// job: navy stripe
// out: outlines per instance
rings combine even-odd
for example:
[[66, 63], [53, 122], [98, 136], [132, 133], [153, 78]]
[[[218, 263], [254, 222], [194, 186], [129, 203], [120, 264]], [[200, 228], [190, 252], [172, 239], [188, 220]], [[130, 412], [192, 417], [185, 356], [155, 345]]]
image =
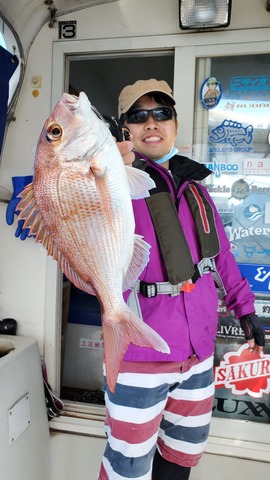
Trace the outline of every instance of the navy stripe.
[[161, 423], [161, 428], [165, 431], [165, 435], [176, 440], [184, 441], [193, 444], [198, 444], [206, 441], [207, 440], [210, 427], [210, 421], [207, 425], [201, 426], [196, 426], [192, 427], [180, 426], [175, 425], [170, 422], [163, 419]]
[[113, 470], [118, 474], [124, 477], [131, 478], [138, 478], [145, 475], [149, 472], [151, 466], [151, 462], [156, 449], [156, 445], [154, 445], [150, 451], [145, 455], [136, 458], [132, 457], [126, 457], [118, 451], [113, 450], [108, 443], [104, 454], [105, 457], [109, 462]]
[[184, 381], [179, 385], [179, 388], [185, 390], [192, 390], [196, 389], [205, 388], [209, 386], [213, 383], [214, 378], [214, 374], [212, 366], [210, 369], [204, 372], [192, 375], [191, 377]]
[[108, 389], [107, 382], [103, 389], [108, 395], [109, 399], [112, 403], [116, 405], [129, 407], [133, 408], [144, 409], [155, 406], [158, 402], [164, 401], [167, 397], [169, 389], [169, 384], [164, 384], [154, 388], [135, 387], [122, 385], [117, 383], [114, 394]]

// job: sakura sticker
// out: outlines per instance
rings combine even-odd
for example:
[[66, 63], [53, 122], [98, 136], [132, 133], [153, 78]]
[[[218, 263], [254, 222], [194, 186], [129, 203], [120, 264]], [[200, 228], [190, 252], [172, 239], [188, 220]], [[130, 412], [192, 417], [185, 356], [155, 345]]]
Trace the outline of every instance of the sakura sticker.
[[208, 77], [203, 83], [200, 90], [200, 100], [204, 108], [209, 110], [217, 106], [221, 98], [221, 96], [222, 92], [220, 83], [217, 79], [216, 77]]
[[270, 387], [270, 356], [265, 354], [260, 355], [252, 353], [251, 352], [246, 343], [245, 343], [236, 351], [230, 351], [225, 354], [222, 361], [220, 363], [215, 369], [215, 388], [227, 388], [235, 395], [242, 395], [247, 394], [254, 398], [262, 398], [265, 393], [269, 395]]

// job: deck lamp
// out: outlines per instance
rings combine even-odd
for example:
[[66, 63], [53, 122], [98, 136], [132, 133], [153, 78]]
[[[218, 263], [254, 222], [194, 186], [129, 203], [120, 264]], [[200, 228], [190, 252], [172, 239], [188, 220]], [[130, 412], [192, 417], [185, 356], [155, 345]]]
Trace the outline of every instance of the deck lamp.
[[203, 30], [201, 29], [223, 28], [228, 27], [230, 23], [231, 7], [232, 0], [179, 0], [179, 15], [180, 29], [185, 30], [196, 29]]

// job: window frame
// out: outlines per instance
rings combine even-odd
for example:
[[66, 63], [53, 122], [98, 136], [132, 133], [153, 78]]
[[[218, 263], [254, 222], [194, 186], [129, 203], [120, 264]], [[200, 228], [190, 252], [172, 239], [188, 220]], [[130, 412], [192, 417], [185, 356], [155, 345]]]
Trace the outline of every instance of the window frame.
[[[52, 83], [54, 87], [52, 92], [51, 107], [61, 98], [66, 81], [65, 58], [69, 55], [80, 55], [92, 53], [99, 54], [117, 52], [125, 54], [166, 49], [174, 49], [175, 54], [174, 77], [174, 93], [179, 112], [179, 122], [180, 126], [177, 141], [181, 146], [181, 153], [190, 156], [192, 151], [195, 104], [195, 86], [196, 60], [201, 57], [208, 57], [257, 54], [269, 53], [270, 49], [269, 32], [270, 28], [253, 30], [225, 31], [197, 34], [168, 35], [148, 37], [133, 37], [122, 39], [118, 38], [112, 39], [61, 41], [55, 41], [53, 45], [53, 74]], [[266, 462], [270, 462], [269, 428], [267, 424], [230, 419], [230, 421], [214, 417], [211, 422], [210, 435], [206, 449], [207, 453], [252, 459]], [[59, 325], [61, 325], [61, 275], [55, 262], [48, 258], [47, 263], [45, 328], [45, 357], [52, 384], [56, 391], [60, 392], [60, 356], [61, 334]], [[88, 405], [82, 405], [75, 402], [66, 402], [62, 417], [50, 421], [50, 427], [55, 430], [83, 433], [104, 437], [103, 424], [105, 417], [105, 408]]]

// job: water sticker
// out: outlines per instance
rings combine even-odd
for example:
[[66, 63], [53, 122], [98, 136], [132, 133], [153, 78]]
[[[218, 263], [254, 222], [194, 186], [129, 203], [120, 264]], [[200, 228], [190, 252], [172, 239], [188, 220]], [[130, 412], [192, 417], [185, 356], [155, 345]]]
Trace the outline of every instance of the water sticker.
[[244, 215], [246, 219], [252, 222], [253, 222], [257, 220], [262, 217], [262, 209], [259, 205], [255, 204], [249, 204], [244, 210]]

